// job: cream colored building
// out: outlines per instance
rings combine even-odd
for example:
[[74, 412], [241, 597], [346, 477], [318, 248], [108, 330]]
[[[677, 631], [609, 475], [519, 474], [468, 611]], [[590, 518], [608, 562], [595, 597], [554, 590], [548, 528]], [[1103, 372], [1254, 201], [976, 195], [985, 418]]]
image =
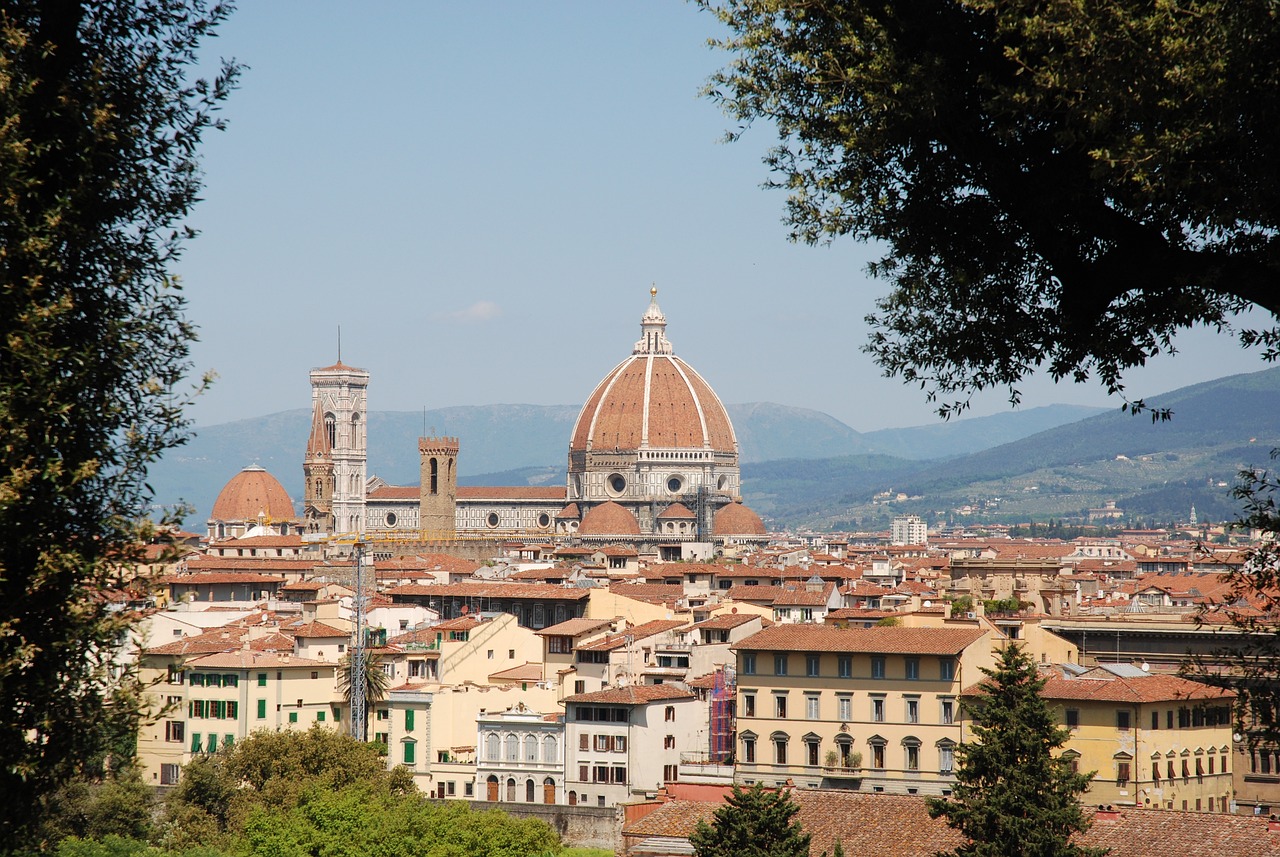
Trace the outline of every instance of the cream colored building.
[[149, 688], [147, 695], [148, 709], [157, 719], [142, 727], [138, 739], [138, 756], [146, 782], [156, 785], [172, 785], [178, 782], [180, 768], [197, 755], [210, 753], [240, 741], [259, 729], [306, 729], [317, 723], [326, 728], [341, 729], [341, 703], [335, 689], [336, 663], [305, 659], [289, 653], [243, 649], [223, 652], [180, 654], [151, 649], [141, 657], [141, 678]]
[[982, 678], [981, 668], [991, 668], [1003, 639], [988, 627], [934, 628], [884, 627], [849, 629], [800, 624], [769, 627], [737, 643], [737, 745], [735, 778], [740, 782], [776, 785], [791, 781], [801, 787], [829, 787], [906, 794], [944, 794], [953, 782], [954, 748], [966, 739], [958, 705], [962, 689]]
[[1152, 674], [1127, 664], [1103, 664], [1091, 669], [1054, 667], [1049, 673], [1042, 695], [1058, 710], [1071, 735], [1065, 751], [1079, 770], [1096, 772], [1085, 799], [1088, 803], [1211, 812], [1229, 812], [1232, 804], [1232, 692], [1169, 675]]

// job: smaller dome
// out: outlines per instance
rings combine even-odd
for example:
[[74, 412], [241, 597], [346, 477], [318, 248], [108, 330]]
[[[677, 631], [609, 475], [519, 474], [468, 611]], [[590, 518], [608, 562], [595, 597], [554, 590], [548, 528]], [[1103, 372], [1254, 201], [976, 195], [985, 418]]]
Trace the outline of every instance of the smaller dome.
[[594, 535], [641, 535], [638, 522], [632, 513], [618, 503], [610, 501], [594, 507], [587, 512], [579, 529], [579, 535], [585, 536]]
[[716, 512], [714, 520], [714, 536], [763, 536], [767, 533], [763, 523], [757, 514], [739, 501], [728, 505]]
[[245, 521], [256, 520], [261, 513], [274, 520], [292, 521], [297, 517], [292, 502], [280, 482], [259, 465], [250, 465], [238, 473], [227, 483], [219, 494], [213, 508], [211, 519], [223, 521]]
[[656, 517], [660, 520], [677, 519], [696, 519], [696, 514], [687, 507], [680, 503], [676, 502], [671, 504]]

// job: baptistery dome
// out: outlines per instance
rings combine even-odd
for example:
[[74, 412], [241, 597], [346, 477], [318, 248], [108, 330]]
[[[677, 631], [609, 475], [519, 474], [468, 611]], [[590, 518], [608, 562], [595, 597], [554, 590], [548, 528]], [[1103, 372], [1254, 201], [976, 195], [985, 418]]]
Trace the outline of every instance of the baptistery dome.
[[586, 503], [620, 502], [636, 515], [643, 532], [653, 532], [654, 516], [674, 501], [698, 510], [709, 532], [713, 508], [739, 499], [740, 484], [737, 441], [728, 412], [712, 388], [689, 364], [677, 357], [666, 335], [666, 318], [657, 304], [655, 288], [641, 322], [641, 336], [630, 355], [606, 375], [588, 397], [576, 421], [569, 443], [568, 500]]

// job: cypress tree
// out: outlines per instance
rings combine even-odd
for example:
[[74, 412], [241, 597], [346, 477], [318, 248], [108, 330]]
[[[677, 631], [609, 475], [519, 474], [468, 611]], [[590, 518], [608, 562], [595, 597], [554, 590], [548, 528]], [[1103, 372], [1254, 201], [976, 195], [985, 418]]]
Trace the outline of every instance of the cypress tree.
[[986, 670], [981, 692], [964, 702], [972, 718], [973, 741], [957, 748], [956, 784], [951, 799], [929, 799], [930, 816], [943, 817], [969, 841], [944, 857], [1101, 857], [1105, 850], [1082, 847], [1071, 842], [1072, 835], [1089, 827], [1078, 797], [1086, 790], [1093, 774], [1073, 772], [1069, 763], [1054, 752], [1067, 742], [1070, 732], [1059, 725], [1041, 693], [1045, 681], [1038, 676], [1035, 663], [1021, 646], [1011, 645], [1001, 653], [995, 669]]

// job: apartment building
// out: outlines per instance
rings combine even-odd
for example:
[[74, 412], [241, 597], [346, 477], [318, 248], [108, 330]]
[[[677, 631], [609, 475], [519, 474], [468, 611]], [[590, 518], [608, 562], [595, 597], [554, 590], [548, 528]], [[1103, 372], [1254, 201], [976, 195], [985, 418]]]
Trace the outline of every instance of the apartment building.
[[955, 628], [872, 627], [851, 629], [804, 624], [774, 626], [744, 639], [732, 647], [737, 656], [737, 781], [781, 785], [789, 780], [801, 787], [826, 787], [909, 794], [944, 794], [953, 782], [954, 747], [966, 739], [957, 708], [962, 689], [982, 678], [981, 669], [993, 666], [995, 649], [1004, 641], [990, 626]]
[[1169, 675], [1156, 675], [1127, 664], [1105, 664], [1092, 668], [1055, 667], [1049, 672], [1042, 695], [1056, 707], [1071, 736], [1064, 751], [1078, 770], [1095, 772], [1086, 800], [1092, 804], [1125, 805], [1151, 809], [1229, 812], [1232, 804], [1232, 691]]
[[565, 785], [568, 805], [613, 806], [656, 791], [664, 784], [678, 779], [681, 753], [704, 752], [707, 741], [707, 708], [692, 692], [677, 684], [616, 686], [565, 698], [566, 732]]

